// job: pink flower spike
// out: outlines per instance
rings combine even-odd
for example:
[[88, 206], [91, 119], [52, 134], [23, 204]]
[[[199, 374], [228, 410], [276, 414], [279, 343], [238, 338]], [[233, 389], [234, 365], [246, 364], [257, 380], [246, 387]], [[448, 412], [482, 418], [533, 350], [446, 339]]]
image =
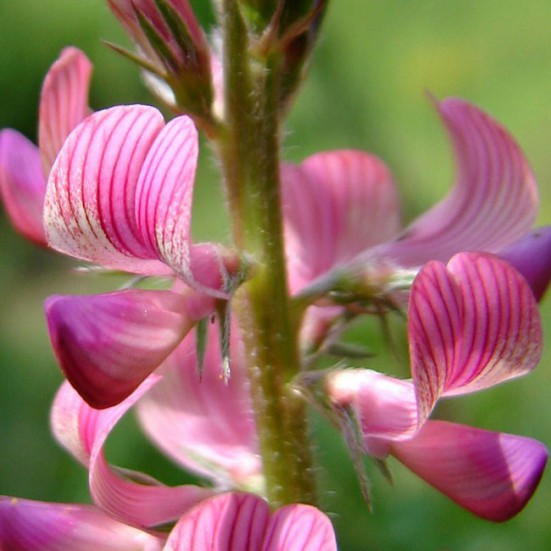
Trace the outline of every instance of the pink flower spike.
[[428, 421], [413, 440], [393, 443], [392, 452], [401, 462], [427, 482], [469, 511], [484, 519], [500, 522], [510, 519], [523, 509], [537, 488], [547, 461], [547, 451], [541, 443], [530, 438], [487, 431], [441, 421]]
[[47, 299], [45, 306], [50, 337], [59, 363], [67, 378], [88, 403], [97, 408], [103, 408], [115, 405], [131, 394], [146, 377], [152, 373], [173, 350], [197, 320], [209, 314], [214, 308], [213, 300], [205, 296], [199, 297], [191, 291], [186, 295], [167, 291], [127, 290], [101, 295], [79, 296], [55, 296]]
[[46, 246], [46, 241], [43, 224], [43, 210], [46, 182], [42, 172], [39, 149], [24, 136], [15, 130], [5, 129], [0, 132], [0, 193], [11, 222], [20, 233], [29, 239], [42, 246]]
[[118, 522], [93, 506], [56, 503], [48, 503], [0, 496], [0, 548], [7, 551], [30, 551], [34, 550], [47, 551], [93, 551], [97, 549], [104, 551], [161, 551], [164, 539]]
[[408, 331], [413, 379], [419, 406], [420, 423], [424, 422], [440, 396], [462, 394], [482, 389], [525, 374], [534, 368], [540, 358], [542, 346], [542, 334], [540, 318], [534, 297], [524, 278], [506, 262], [492, 255], [483, 253], [461, 253], [452, 258], [446, 267], [438, 262], [430, 262], [422, 268], [412, 286], [408, 318]]
[[546, 227], [534, 229], [528, 235], [499, 252], [499, 256], [515, 267], [525, 278], [532, 290], [538, 303], [543, 297], [549, 284], [551, 277], [551, 225]]
[[70, 47], [62, 51], [59, 58], [51, 67], [46, 77], [42, 88], [39, 112], [39, 143], [42, 159], [44, 174], [47, 178], [52, 165], [65, 140], [70, 133], [90, 112], [88, 105], [88, 96], [92, 67], [87, 57], [78, 48]]
[[493, 119], [477, 108], [462, 100], [450, 98], [437, 104], [438, 111], [450, 135], [456, 158], [457, 172], [455, 185], [447, 197], [411, 224], [397, 240], [382, 247], [378, 252], [393, 259], [402, 266], [419, 266], [430, 260], [439, 260], [445, 263], [455, 253], [467, 250], [483, 250], [496, 253], [529, 232], [535, 221], [538, 203], [537, 185], [531, 170], [521, 150], [512, 137]]
[[287, 258], [290, 264], [290, 282], [293, 292], [297, 292], [306, 284], [337, 265], [344, 263], [365, 249], [386, 241], [396, 236], [399, 230], [399, 203], [392, 178], [384, 164], [374, 156], [357, 151], [344, 150], [319, 153], [308, 158], [298, 166], [282, 165], [282, 176], [283, 209], [285, 220]]
[[95, 504], [112, 517], [126, 523], [137, 527], [148, 528], [176, 520], [186, 511], [202, 500], [212, 495], [212, 490], [195, 486], [187, 486], [167, 487], [151, 478], [139, 473], [113, 468], [106, 463], [103, 452], [103, 447], [108, 436], [120, 419], [159, 379], [152, 375], [128, 398], [117, 406], [102, 410], [94, 409], [84, 402], [67, 381], [63, 384], [57, 394], [52, 408], [51, 419], [52, 430], [58, 441], [63, 446], [89, 469], [89, 479], [90, 491]]
[[172, 531], [166, 544], [165, 551], [186, 551], [190, 549], [215, 549], [219, 551], [236, 551], [240, 550], [255, 551], [336, 551], [337, 547], [333, 530], [330, 522], [325, 515], [313, 507], [305, 505], [288, 505], [271, 516], [267, 503], [257, 496], [251, 494], [227, 493], [205, 501], [183, 516]]

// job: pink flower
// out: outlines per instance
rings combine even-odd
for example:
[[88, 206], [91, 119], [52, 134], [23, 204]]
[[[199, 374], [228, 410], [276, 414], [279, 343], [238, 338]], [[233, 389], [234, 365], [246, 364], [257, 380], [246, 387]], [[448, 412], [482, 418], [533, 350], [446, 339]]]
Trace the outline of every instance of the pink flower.
[[402, 381], [368, 370], [339, 371], [329, 375], [327, 386], [329, 397], [334, 406], [348, 410], [357, 419], [366, 451], [381, 459], [391, 454], [432, 485], [478, 516], [495, 521], [508, 520], [522, 509], [535, 491], [547, 460], [547, 451], [543, 445], [529, 438], [487, 431], [440, 421], [427, 420], [439, 398], [474, 392], [526, 374], [534, 368], [541, 356], [542, 334], [536, 302], [528, 286], [520, 275], [503, 260], [485, 253], [462, 253], [453, 257], [446, 266], [437, 261], [430, 262], [421, 269], [412, 286], [408, 316], [408, 330], [412, 375], [412, 381]]

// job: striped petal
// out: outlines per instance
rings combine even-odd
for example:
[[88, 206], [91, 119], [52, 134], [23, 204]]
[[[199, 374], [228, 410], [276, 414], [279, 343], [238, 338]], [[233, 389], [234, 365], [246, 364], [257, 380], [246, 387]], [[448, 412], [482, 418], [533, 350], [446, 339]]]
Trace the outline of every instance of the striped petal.
[[63, 50], [59, 58], [51, 67], [46, 77], [42, 88], [39, 112], [39, 145], [41, 153], [44, 173], [47, 177], [56, 157], [69, 133], [89, 114], [88, 99], [89, 89], [92, 67], [87, 57], [78, 48], [70, 47]]
[[103, 408], [115, 405], [132, 393], [145, 378], [152, 373], [175, 348], [197, 320], [209, 314], [214, 308], [213, 300], [190, 292], [183, 294], [165, 291], [127, 290], [101, 295], [79, 296], [55, 296], [48, 299], [45, 306], [50, 336], [57, 359], [68, 380], [88, 403], [97, 408]]
[[100, 510], [92, 506], [57, 503], [47, 503], [16, 498], [0, 497], [0, 548], [11, 551], [28, 551], [32, 550], [51, 551], [95, 551], [99, 549], [103, 551], [161, 551], [164, 539], [121, 523], [113, 519]]
[[440, 421], [428, 421], [413, 440], [393, 443], [392, 453], [406, 466], [427, 482], [459, 504], [479, 517], [498, 522], [505, 521], [516, 515], [524, 508], [537, 487], [547, 460], [547, 450], [540, 442], [524, 437], [487, 431]]
[[152, 527], [176, 520], [187, 510], [212, 494], [211, 490], [193, 486], [168, 487], [140, 473], [112, 468], [106, 463], [103, 452], [103, 447], [109, 434], [128, 409], [155, 384], [157, 378], [151, 377], [128, 398], [115, 407], [102, 410], [92, 409], [67, 382], [62, 385], [54, 401], [51, 418], [52, 430], [58, 441], [63, 446], [89, 469], [89, 479], [90, 491], [95, 504], [115, 519], [139, 527]]
[[43, 209], [46, 184], [42, 171], [39, 149], [23, 135], [13, 129], [5, 129], [0, 132], [0, 193], [6, 210], [14, 227], [27, 238], [42, 246], [46, 246], [46, 241], [43, 223]]
[[283, 207], [285, 222], [287, 256], [289, 260], [291, 290], [295, 292], [307, 283], [339, 264], [346, 262], [365, 249], [393, 238], [399, 232], [399, 211], [397, 194], [390, 174], [384, 164], [374, 156], [357, 151], [348, 150], [319, 153], [308, 158], [298, 166], [282, 165], [282, 177]]
[[166, 361], [161, 371], [163, 378], [137, 405], [138, 416], [142, 426], [152, 441], [165, 453], [185, 468], [216, 481], [222, 486], [257, 487], [261, 477], [261, 469], [250, 395], [245, 370], [244, 350], [235, 325], [232, 327], [230, 353], [231, 377], [227, 384], [221, 379], [222, 363], [217, 325], [211, 324], [208, 330], [206, 351], [201, 372], [197, 362], [195, 333], [190, 333], [179, 347]]
[[408, 319], [408, 331], [413, 379], [419, 404], [420, 423], [427, 418], [439, 396], [460, 394], [479, 390], [522, 375], [534, 368], [540, 358], [542, 345], [541, 323], [534, 296], [522, 276], [507, 263], [492, 255], [481, 253], [462, 253], [452, 258], [446, 267], [438, 262], [428, 263], [419, 273], [412, 286]]
[[432, 259], [445, 262], [455, 253], [467, 250], [482, 250], [490, 252], [497, 252], [526, 234], [534, 224], [538, 205], [537, 185], [531, 170], [521, 150], [510, 135], [493, 119], [475, 107], [459, 99], [451, 98], [438, 103], [437, 108], [450, 136], [456, 158], [457, 172], [455, 185], [447, 197], [411, 224], [397, 240], [379, 249], [378, 253], [392, 258], [401, 266], [419, 266]]

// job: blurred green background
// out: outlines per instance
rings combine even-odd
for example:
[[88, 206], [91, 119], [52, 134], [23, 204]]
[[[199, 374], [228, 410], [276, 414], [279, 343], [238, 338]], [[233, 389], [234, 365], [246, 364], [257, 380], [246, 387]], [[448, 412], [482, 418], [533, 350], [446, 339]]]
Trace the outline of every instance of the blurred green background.
[[[468, 99], [494, 115], [515, 135], [531, 162], [541, 185], [540, 225], [551, 222], [551, 4], [548, 0], [486, 1], [333, 0], [326, 20], [323, 36], [303, 92], [289, 118], [283, 156], [295, 162], [318, 150], [351, 147], [374, 151], [389, 164], [401, 189], [405, 221], [426, 209], [444, 194], [453, 180], [453, 165], [445, 135], [424, 92], [429, 91], [439, 99], [453, 94]], [[42, 311], [42, 302], [47, 295], [114, 288], [114, 283], [71, 274], [71, 261], [35, 248], [14, 233], [2, 211], [0, 223], [0, 494], [55, 501], [89, 501], [85, 471], [55, 445], [49, 431], [48, 417], [51, 400], [62, 379], [49, 348]], [[325, 508], [335, 521], [341, 550], [551, 550], [551, 476], [547, 472], [535, 497], [522, 514], [504, 525], [495, 525], [472, 517], [393, 461], [394, 487], [389, 486], [369, 462], [375, 505], [374, 514], [368, 514], [340, 440], [329, 427], [314, 419], [315, 445], [319, 456]], [[90, 105], [97, 109], [119, 103], [151, 102], [135, 68], [104, 46], [100, 38], [130, 45], [102, 0], [5, 0], [0, 3], [0, 127], [14, 127], [35, 140], [38, 95], [44, 73], [63, 47], [70, 44], [81, 47], [95, 64]], [[446, 404], [439, 414], [467, 424], [531, 436], [551, 445], [551, 360], [548, 346], [539, 368], [527, 378]], [[131, 415], [116, 430], [107, 449], [109, 458], [122, 466], [142, 469], [169, 483], [183, 482], [186, 476], [158, 454], [139, 433]], [[196, 195], [195, 235], [201, 239], [224, 238], [227, 234], [215, 164], [207, 148], [203, 149]], [[545, 335], [551, 333], [551, 298], [542, 304]], [[209, 19], [204, 0], [194, 2], [205, 21]], [[383, 356], [380, 366], [392, 370], [391, 360]]]

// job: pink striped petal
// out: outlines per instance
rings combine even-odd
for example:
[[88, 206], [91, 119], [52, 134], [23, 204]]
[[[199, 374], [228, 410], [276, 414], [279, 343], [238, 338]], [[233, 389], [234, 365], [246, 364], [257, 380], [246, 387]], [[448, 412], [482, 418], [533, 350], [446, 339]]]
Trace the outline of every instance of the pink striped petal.
[[197, 320], [209, 314], [215, 307], [211, 299], [189, 292], [185, 295], [167, 291], [127, 290], [101, 295], [79, 296], [52, 296], [46, 302], [45, 308], [50, 336], [58, 362], [71, 383], [89, 404], [98, 409], [113, 406], [128, 396], [171, 353]]
[[506, 521], [520, 512], [528, 502], [537, 487], [547, 460], [547, 450], [540, 442], [524, 437], [487, 431], [440, 421], [428, 421], [413, 440], [394, 443], [392, 453], [405, 465], [427, 482], [465, 508], [480, 517], [497, 522]]
[[523, 275], [533, 291], [536, 300], [540, 301], [543, 297], [551, 279], [551, 225], [546, 227], [534, 229], [528, 235], [499, 252], [499, 256], [504, 259], [512, 265]]
[[156, 251], [144, 244], [136, 223], [135, 198], [139, 174], [145, 159], [156, 137], [165, 125], [162, 116], [156, 109], [146, 106], [135, 105], [131, 106], [119, 106], [95, 113], [86, 119], [73, 131], [65, 142], [52, 168], [47, 186], [44, 217], [47, 237], [51, 246], [62, 252], [106, 267], [146, 274], [164, 274], [171, 272], [157, 260]]
[[17, 131], [8, 129], [0, 131], [0, 193], [7, 212], [14, 227], [24, 236], [42, 246], [46, 246], [46, 241], [43, 224], [43, 209], [46, 184], [42, 171], [39, 151], [35, 145]]
[[431, 262], [421, 270], [412, 287], [408, 319], [408, 331], [412, 371], [419, 407], [420, 423], [426, 419], [440, 395], [462, 394], [492, 386], [506, 380], [523, 375], [535, 367], [541, 355], [542, 341], [541, 323], [534, 296], [522, 276], [505, 261], [486, 253], [462, 253], [452, 258], [446, 267], [438, 262]]
[[243, 345], [238, 335], [238, 326], [232, 326], [230, 351], [231, 377], [227, 385], [221, 376], [222, 366], [217, 325], [210, 325], [207, 336], [207, 344], [201, 377], [197, 363], [195, 333], [190, 333], [179, 347], [166, 361], [161, 371], [163, 378], [137, 405], [138, 416], [142, 426], [152, 441], [171, 458], [184, 467], [216, 481], [223, 486], [256, 486], [261, 476], [261, 467], [250, 395], [246, 377]]
[[421, 265], [432, 259], [445, 262], [455, 253], [467, 250], [484, 250], [490, 252], [497, 252], [526, 234], [534, 224], [538, 202], [537, 186], [531, 170], [521, 150], [511, 136], [493, 119], [472, 105], [459, 99], [451, 98], [438, 103], [437, 107], [450, 136], [456, 157], [457, 173], [455, 185], [447, 197], [411, 224], [399, 239], [378, 250], [404, 266], [414, 266]]
[[351, 408], [355, 414], [359, 423], [364, 441], [366, 452], [375, 457], [384, 458], [388, 454], [390, 441], [402, 440], [411, 438], [418, 428], [417, 411], [417, 405], [414, 389], [412, 382], [396, 379], [375, 371], [364, 369], [351, 369], [332, 372], [327, 378], [326, 389], [331, 403], [337, 406]]
[[118, 522], [93, 506], [56, 503], [47, 503], [16, 498], [0, 497], [0, 548], [7, 551], [30, 551], [34, 550], [47, 551], [96, 551], [100, 549], [104, 551], [161, 551], [164, 539]]
[[78, 48], [70, 47], [64, 49], [59, 57], [49, 70], [42, 88], [39, 113], [39, 145], [41, 153], [44, 173], [47, 177], [55, 159], [69, 133], [89, 114], [88, 97], [92, 67], [87, 57]]
[[299, 166], [282, 165], [282, 177], [283, 206], [285, 220], [287, 256], [289, 260], [290, 280], [291, 288], [295, 292], [307, 283], [339, 264], [347, 261], [363, 250], [393, 238], [399, 231], [399, 211], [397, 194], [391, 176], [383, 163], [375, 157], [358, 151], [345, 150], [319, 153], [308, 158]]
[[200, 501], [212, 495], [213, 491], [195, 486], [166, 487], [149, 477], [138, 473], [113, 469], [104, 461], [103, 446], [111, 431], [129, 408], [153, 386], [158, 379], [150, 376], [132, 395], [115, 407], [102, 410], [94, 409], [84, 402], [67, 381], [62, 385], [55, 399], [52, 410], [51, 421], [53, 433], [61, 444], [89, 469], [89, 481], [91, 494], [97, 506], [118, 520], [140, 527], [151, 527], [175, 520]]

